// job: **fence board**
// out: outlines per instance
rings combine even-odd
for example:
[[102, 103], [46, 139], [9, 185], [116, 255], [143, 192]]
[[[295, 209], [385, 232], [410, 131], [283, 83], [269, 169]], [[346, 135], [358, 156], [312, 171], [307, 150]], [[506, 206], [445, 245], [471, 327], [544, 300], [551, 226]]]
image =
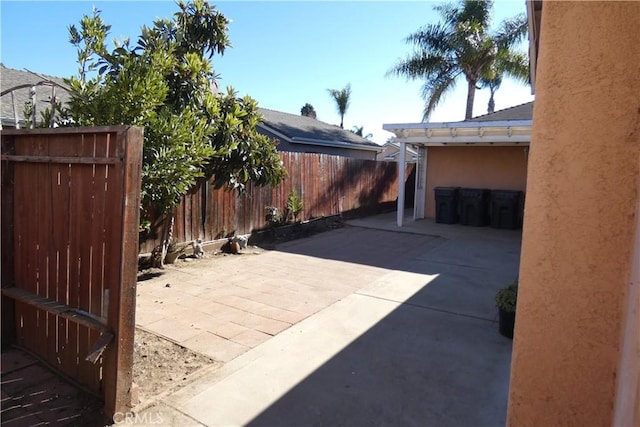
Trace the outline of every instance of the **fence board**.
[[[222, 189], [214, 189], [211, 181], [202, 181], [187, 194], [175, 211], [174, 237], [179, 243], [199, 238], [208, 241], [222, 238], [231, 234], [249, 234], [254, 230], [266, 227], [265, 206], [275, 206], [281, 211], [285, 209], [287, 198], [291, 190], [295, 190], [304, 203], [304, 210], [299, 219], [341, 214], [352, 216], [382, 212], [397, 199], [397, 164], [393, 162], [381, 162], [321, 154], [280, 152], [279, 154], [288, 175], [283, 182], [274, 188], [260, 188], [249, 184], [247, 188], [248, 198]], [[141, 252], [150, 252], [160, 241], [162, 234], [162, 224], [155, 218], [153, 230], [141, 244]], [[407, 178], [412, 170], [411, 164], [407, 169]]]

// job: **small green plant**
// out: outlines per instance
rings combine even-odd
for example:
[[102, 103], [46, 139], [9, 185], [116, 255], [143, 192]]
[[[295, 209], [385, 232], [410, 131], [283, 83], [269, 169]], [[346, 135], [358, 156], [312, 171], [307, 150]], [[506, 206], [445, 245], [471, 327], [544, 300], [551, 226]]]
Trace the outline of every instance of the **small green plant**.
[[286, 210], [287, 208], [287, 221], [290, 222], [298, 221], [298, 217], [304, 208], [304, 205], [302, 200], [297, 194], [295, 190], [291, 190], [288, 196]]
[[515, 312], [516, 308], [518, 288], [518, 282], [516, 281], [507, 287], [500, 289], [497, 293], [495, 297], [495, 301], [498, 308], [506, 312]]

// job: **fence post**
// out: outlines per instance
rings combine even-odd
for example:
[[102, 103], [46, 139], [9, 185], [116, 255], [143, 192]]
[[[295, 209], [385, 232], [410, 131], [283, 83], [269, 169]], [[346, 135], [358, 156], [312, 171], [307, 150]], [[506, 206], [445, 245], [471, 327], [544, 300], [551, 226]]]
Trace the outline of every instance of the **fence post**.
[[131, 387], [133, 375], [133, 349], [135, 330], [135, 317], [139, 214], [140, 198], [143, 128], [130, 127], [125, 130], [118, 130], [118, 144], [122, 144], [124, 155], [121, 171], [123, 175], [123, 212], [120, 268], [120, 287], [113, 287], [109, 299], [108, 325], [115, 334], [116, 343], [109, 345], [105, 354], [104, 365], [105, 415], [111, 419], [115, 413], [129, 412], [131, 405]]

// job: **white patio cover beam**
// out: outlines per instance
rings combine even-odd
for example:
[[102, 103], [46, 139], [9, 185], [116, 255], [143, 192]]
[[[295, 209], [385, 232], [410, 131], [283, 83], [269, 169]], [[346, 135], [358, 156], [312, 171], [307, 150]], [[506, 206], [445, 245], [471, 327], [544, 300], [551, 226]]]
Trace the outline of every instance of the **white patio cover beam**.
[[404, 209], [405, 197], [405, 182], [406, 160], [406, 143], [402, 142], [401, 141], [400, 146], [398, 165], [398, 191], [397, 214], [397, 226], [402, 228], [403, 224]]

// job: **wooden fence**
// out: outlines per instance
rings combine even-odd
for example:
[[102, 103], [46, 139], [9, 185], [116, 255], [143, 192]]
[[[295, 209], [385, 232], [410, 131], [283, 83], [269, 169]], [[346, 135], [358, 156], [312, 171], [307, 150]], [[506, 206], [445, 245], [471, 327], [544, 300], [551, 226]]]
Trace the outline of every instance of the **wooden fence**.
[[1, 218], [2, 284], [2, 345], [15, 343], [31, 351], [51, 366], [104, 397], [106, 416], [130, 409], [135, 319], [135, 304], [142, 141], [142, 128], [119, 127], [21, 130], [2, 131], [2, 214]]
[[[204, 241], [211, 241], [235, 234], [247, 234], [267, 226], [265, 215], [267, 206], [274, 206], [281, 210], [285, 208], [287, 198], [291, 190], [295, 190], [305, 204], [300, 219], [307, 219], [338, 214], [350, 216], [377, 213], [394, 208], [397, 197], [397, 164], [393, 162], [384, 162], [357, 159], [321, 154], [281, 152], [280, 156], [289, 176], [276, 188], [248, 186], [248, 196], [239, 196], [234, 192], [215, 189], [208, 181], [201, 181], [185, 196], [175, 212], [175, 222], [174, 239], [180, 242], [187, 242], [200, 237]], [[160, 221], [156, 221], [150, 233], [141, 237], [141, 252], [149, 252], [160, 243], [161, 229]], [[413, 167], [407, 169], [407, 179], [411, 174]], [[413, 192], [413, 185], [407, 185], [408, 191]]]

